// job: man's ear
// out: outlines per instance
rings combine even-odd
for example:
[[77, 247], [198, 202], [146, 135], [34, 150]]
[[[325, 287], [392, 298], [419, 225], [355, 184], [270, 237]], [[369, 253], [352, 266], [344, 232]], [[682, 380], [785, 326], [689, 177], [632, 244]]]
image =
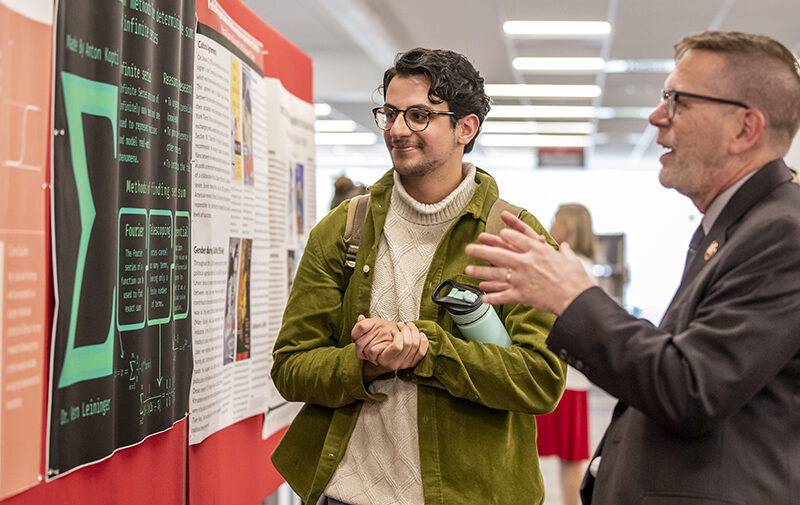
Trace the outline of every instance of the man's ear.
[[458, 120], [456, 128], [459, 145], [467, 145], [477, 134], [480, 124], [478, 117], [474, 114], [470, 114]]
[[756, 108], [749, 108], [742, 111], [743, 115], [739, 125], [739, 129], [730, 145], [730, 150], [731, 154], [740, 154], [750, 149], [757, 143], [763, 139], [766, 124], [766, 120], [762, 112]]

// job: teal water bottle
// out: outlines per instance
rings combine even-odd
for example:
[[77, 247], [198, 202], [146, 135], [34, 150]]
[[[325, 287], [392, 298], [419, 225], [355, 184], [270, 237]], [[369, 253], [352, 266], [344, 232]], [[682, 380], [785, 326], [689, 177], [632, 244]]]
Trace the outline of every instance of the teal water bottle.
[[490, 304], [482, 303], [481, 296], [486, 293], [478, 287], [460, 283], [450, 280], [446, 280], [434, 291], [432, 298], [434, 302], [446, 308], [461, 332], [467, 340], [494, 344], [505, 347], [510, 346], [512, 342], [504, 326]]

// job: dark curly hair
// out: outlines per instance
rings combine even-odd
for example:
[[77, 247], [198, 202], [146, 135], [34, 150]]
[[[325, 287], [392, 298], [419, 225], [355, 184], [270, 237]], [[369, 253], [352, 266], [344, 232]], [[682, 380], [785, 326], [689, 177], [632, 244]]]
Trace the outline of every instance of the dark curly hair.
[[[458, 120], [470, 114], [475, 114], [478, 118], [481, 126], [490, 108], [490, 100], [484, 91], [484, 79], [470, 62], [463, 55], [449, 50], [437, 49], [416, 48], [397, 55], [393, 66], [385, 71], [380, 89], [384, 97], [390, 82], [395, 76], [425, 75], [431, 83], [427, 98], [433, 103], [447, 102], [450, 111], [455, 113], [451, 118], [451, 122], [454, 127]], [[469, 154], [481, 129], [479, 125], [478, 132], [465, 147], [464, 152]]]

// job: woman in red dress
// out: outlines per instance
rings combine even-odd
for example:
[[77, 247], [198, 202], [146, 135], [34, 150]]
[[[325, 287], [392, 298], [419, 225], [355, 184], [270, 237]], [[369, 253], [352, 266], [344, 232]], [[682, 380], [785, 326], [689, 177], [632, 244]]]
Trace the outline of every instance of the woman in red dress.
[[[557, 455], [560, 460], [560, 471], [564, 505], [576, 505], [580, 504], [579, 489], [584, 471], [585, 462], [589, 457], [588, 392], [591, 383], [579, 372], [569, 367], [564, 395], [555, 410], [550, 414], [537, 416], [537, 442], [539, 457]], [[580, 259], [589, 275], [594, 279], [592, 272], [595, 238], [592, 228], [591, 215], [584, 206], [577, 204], [564, 204], [559, 207], [549, 233], [558, 243], [567, 242]]]

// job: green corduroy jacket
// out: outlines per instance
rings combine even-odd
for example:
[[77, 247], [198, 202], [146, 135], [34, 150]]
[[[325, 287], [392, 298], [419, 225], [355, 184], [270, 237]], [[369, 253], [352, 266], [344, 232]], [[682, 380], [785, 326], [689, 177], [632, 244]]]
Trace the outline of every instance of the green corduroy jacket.
[[[504, 347], [465, 340], [446, 311], [431, 300], [432, 292], [446, 279], [477, 285], [479, 281], [464, 274], [466, 265], [480, 261], [467, 256], [463, 250], [484, 230], [491, 205], [499, 197], [495, 180], [479, 168], [475, 193], [438, 245], [423, 286], [419, 320], [414, 322], [430, 341], [426, 356], [413, 368], [397, 372], [400, 378], [418, 384], [418, 424], [421, 471], [426, 504], [542, 504], [544, 492], [537, 454], [535, 415], [553, 411], [564, 389], [566, 365], [545, 347], [545, 340], [555, 317], [523, 305], [507, 305], [496, 308], [514, 344]], [[298, 267], [274, 350], [271, 375], [277, 389], [287, 400], [305, 403], [272, 455], [273, 464], [305, 503], [316, 504], [343, 456], [363, 402], [381, 402], [386, 395], [369, 393], [362, 379], [362, 361], [356, 358], [350, 333], [360, 313], [369, 317], [371, 287], [379, 239], [387, 214], [393, 182], [391, 169], [371, 189], [371, 206], [365, 222], [355, 268], [346, 291], [343, 287], [345, 246], [343, 239], [348, 201], [329, 213], [312, 231]], [[541, 234], [547, 233], [533, 215], [523, 211], [521, 218]]]

